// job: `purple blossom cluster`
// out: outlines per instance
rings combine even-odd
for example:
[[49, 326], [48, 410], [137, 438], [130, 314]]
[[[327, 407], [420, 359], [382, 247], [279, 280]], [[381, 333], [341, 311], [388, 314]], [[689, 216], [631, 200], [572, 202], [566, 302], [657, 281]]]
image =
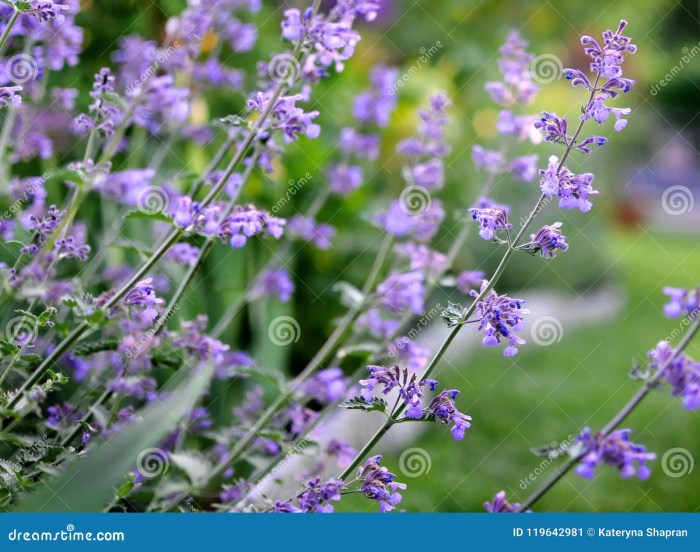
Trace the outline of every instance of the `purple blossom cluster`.
[[524, 340], [518, 336], [516, 332], [521, 332], [524, 328], [524, 315], [528, 314], [529, 310], [523, 308], [524, 301], [519, 299], [513, 299], [505, 295], [499, 295], [491, 288], [482, 299], [478, 299], [488, 287], [488, 282], [484, 279], [480, 292], [473, 290], [469, 293], [476, 299], [476, 311], [478, 315], [478, 331], [484, 334], [483, 347], [490, 347], [499, 345], [503, 339], [509, 343], [503, 350], [504, 356], [515, 356], [518, 352], [517, 345], [525, 344]]
[[650, 370], [659, 378], [662, 383], [667, 383], [671, 388], [672, 396], [682, 396], [683, 406], [688, 410], [693, 411], [700, 408], [700, 364], [683, 353], [676, 354], [671, 346], [665, 341], [661, 341], [649, 354], [650, 361], [649, 366]]
[[361, 482], [360, 492], [369, 499], [375, 501], [379, 504], [380, 512], [388, 512], [393, 511], [403, 498], [399, 491], [406, 489], [406, 484], [395, 481], [396, 475], [391, 472], [385, 467], [380, 465], [381, 456], [377, 455], [368, 459], [362, 467], [358, 468], [358, 478]]
[[409, 372], [408, 368], [401, 368], [396, 365], [389, 368], [371, 365], [367, 367], [370, 372], [370, 378], [359, 381], [363, 388], [362, 397], [368, 402], [372, 401], [374, 390], [377, 385], [382, 385], [382, 394], [386, 395], [396, 388], [400, 399], [405, 408], [405, 418], [417, 420], [424, 419], [436, 421], [441, 424], [452, 425], [451, 434], [456, 441], [463, 440], [465, 432], [471, 425], [471, 417], [460, 412], [457, 408], [454, 401], [459, 392], [455, 390], [444, 390], [434, 397], [427, 406], [423, 406], [425, 389], [434, 391], [438, 384], [436, 380], [427, 379], [419, 380], [417, 374]]
[[229, 214], [226, 214], [226, 209], [219, 205], [204, 207], [187, 196], [183, 196], [179, 200], [175, 209], [172, 214], [173, 220], [181, 228], [207, 236], [215, 236], [229, 242], [230, 246], [235, 249], [243, 247], [249, 238], [258, 235], [268, 235], [278, 239], [282, 236], [286, 222], [282, 219], [275, 217], [264, 211], [260, 211], [252, 205], [235, 205]]
[[585, 452], [576, 470], [577, 475], [587, 479], [593, 479], [595, 475], [595, 468], [601, 464], [608, 464], [618, 469], [622, 478], [628, 478], [636, 475], [641, 480], [645, 480], [652, 474], [646, 463], [657, 458], [655, 453], [646, 452], [646, 447], [634, 443], [629, 440], [630, 429], [617, 430], [607, 435], [600, 433], [593, 434], [589, 428], [585, 428], [577, 438], [577, 442], [581, 443], [585, 448]]

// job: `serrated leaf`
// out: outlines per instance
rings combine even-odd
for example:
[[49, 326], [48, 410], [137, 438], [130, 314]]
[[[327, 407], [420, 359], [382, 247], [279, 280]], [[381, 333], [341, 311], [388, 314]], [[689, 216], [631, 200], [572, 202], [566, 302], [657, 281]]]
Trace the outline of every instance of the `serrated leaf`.
[[51, 319], [56, 315], [57, 311], [54, 307], [48, 307], [38, 316], [37, 320], [39, 324], [43, 326], [51, 322]]
[[0, 353], [7, 356], [13, 356], [17, 354], [20, 350], [19, 346], [13, 343], [9, 342], [5, 340], [0, 340]]
[[173, 223], [173, 219], [165, 213], [158, 211], [151, 212], [151, 211], [136, 210], [132, 210], [123, 217], [126, 219], [144, 219], [155, 220], [161, 222]]
[[40, 363], [43, 359], [40, 355], [33, 353], [26, 353], [28, 354], [23, 354], [18, 358], [21, 360], [32, 363]]
[[16, 309], [15, 312], [24, 316], [31, 319], [32, 321], [36, 322], [38, 321], [38, 317], [32, 313], [28, 311], [20, 309]]
[[354, 409], [362, 410], [367, 412], [372, 411], [386, 412], [388, 404], [383, 399], [375, 397], [370, 401], [366, 401], [363, 397], [357, 396], [343, 402], [338, 407], [351, 410]]

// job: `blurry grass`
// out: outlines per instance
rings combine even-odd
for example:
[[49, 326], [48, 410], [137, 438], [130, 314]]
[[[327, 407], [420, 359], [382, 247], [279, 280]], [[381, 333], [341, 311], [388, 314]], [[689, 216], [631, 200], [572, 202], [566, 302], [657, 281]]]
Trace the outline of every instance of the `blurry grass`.
[[[444, 386], [463, 389], [458, 405], [475, 419], [464, 442], [453, 442], [447, 429], [432, 427], [412, 445], [429, 451], [432, 463], [430, 474], [412, 479], [402, 476], [398, 479], [409, 484], [402, 505], [409, 511], [483, 511], [482, 503], [504, 488], [512, 501], [522, 500], [549, 476], [556, 462], [524, 490], [519, 485], [545, 459], [532, 455], [529, 449], [564, 440], [586, 425], [599, 430], [640, 386], [627, 377], [634, 357], [643, 362], [646, 352], [680, 323], [665, 319], [660, 311], [665, 299], [660, 290], [666, 285], [697, 286], [700, 267], [697, 238], [647, 233], [613, 232], [605, 235], [615, 263], [614, 269], [628, 295], [626, 308], [616, 320], [604, 320], [576, 331], [565, 332], [561, 342], [544, 348], [530, 342], [515, 360], [505, 359], [494, 350], [479, 351], [465, 367], [444, 369], [437, 375]], [[536, 505], [537, 511], [694, 511], [699, 507], [696, 489], [700, 484], [700, 468], [680, 478], [667, 477], [661, 467], [661, 457], [666, 450], [681, 446], [700, 458], [700, 414], [686, 411], [667, 391], [653, 393], [623, 425], [633, 429], [633, 439], [658, 453], [649, 481], [621, 480], [613, 468], [602, 467], [593, 483], [570, 474]], [[399, 452], [383, 457], [389, 468], [399, 474]], [[700, 343], [695, 343], [689, 350], [699, 357]]]

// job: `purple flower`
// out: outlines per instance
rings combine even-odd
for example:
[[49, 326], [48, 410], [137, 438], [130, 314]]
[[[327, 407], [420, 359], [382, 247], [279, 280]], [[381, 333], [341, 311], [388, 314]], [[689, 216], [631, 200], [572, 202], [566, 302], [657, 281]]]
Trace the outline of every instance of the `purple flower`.
[[376, 160], [379, 155], [380, 137], [374, 134], [361, 134], [353, 128], [343, 128], [341, 132], [339, 144], [342, 151], [357, 156], [355, 157], [364, 158], [370, 160]]
[[378, 385], [383, 385], [383, 394], [388, 394], [392, 389], [397, 388], [400, 396], [407, 409], [405, 414], [407, 418], [420, 419], [423, 415], [423, 410], [421, 406], [424, 386], [430, 386], [431, 391], [437, 383], [431, 380], [418, 381], [416, 373], [409, 374], [407, 367], [402, 369], [395, 365], [390, 368], [372, 365], [366, 366], [370, 373], [370, 377], [359, 382], [363, 386], [362, 397], [368, 402], [372, 400], [374, 388]]
[[432, 356], [430, 349], [419, 344], [409, 338], [404, 336], [396, 339], [389, 345], [388, 350], [391, 357], [396, 357], [403, 361], [410, 373], [417, 373], [426, 368]]
[[336, 464], [339, 468], [343, 469], [349, 465], [357, 454], [357, 450], [354, 448], [346, 441], [331, 439], [327, 445], [325, 451], [328, 456], [336, 459]]
[[433, 417], [438, 423], [445, 424], [452, 424], [451, 433], [455, 441], [459, 441], [464, 438], [466, 429], [471, 428], [471, 417], [460, 412], [456, 407], [454, 400], [460, 392], [456, 390], [443, 390], [434, 398], [426, 409], [426, 413]]
[[537, 168], [537, 163], [540, 156], [536, 155], [527, 155], [514, 158], [511, 163], [510, 170], [511, 174], [515, 179], [527, 182], [532, 181], [538, 173]]
[[[289, 96], [282, 96], [277, 99], [272, 110], [270, 121], [267, 125], [268, 130], [278, 130], [282, 132], [285, 142], [289, 143], [295, 141], [300, 133], [311, 139], [320, 136], [320, 127], [312, 121], [319, 115], [319, 111], [304, 112], [304, 110], [296, 106], [296, 102], [303, 99], [301, 94]], [[258, 92], [249, 99], [247, 104], [249, 109], [261, 113], [265, 113], [272, 98], [272, 92]]]
[[48, 407], [47, 410], [48, 415], [47, 420], [48, 425], [55, 427], [61, 425], [64, 421], [70, 424], [75, 423], [82, 418], [82, 414], [76, 410], [76, 408], [71, 402], [65, 402], [62, 404], [58, 404]]
[[171, 260], [180, 265], [193, 267], [196, 262], [200, 251], [200, 249], [187, 243], [176, 243], [168, 251], [165, 258]]
[[381, 456], [379, 455], [368, 459], [363, 466], [358, 469], [358, 477], [362, 482], [360, 492], [365, 496], [370, 499], [378, 502], [382, 513], [394, 510], [397, 504], [402, 500], [402, 495], [397, 491], [406, 489], [406, 485], [395, 481], [396, 475], [388, 471], [388, 469], [380, 465]]
[[513, 513], [519, 510], [521, 505], [519, 503], [511, 504], [506, 500], [506, 495], [505, 491], [501, 491], [496, 494], [491, 502], [484, 502], [484, 508], [491, 513]]
[[498, 173], [502, 171], [505, 161], [502, 154], [496, 151], [490, 151], [485, 149], [479, 145], [474, 145], [472, 148], [472, 158], [478, 170], [482, 170], [483, 169], [491, 173]]
[[156, 319], [159, 313], [155, 306], [164, 302], [163, 299], [157, 297], [152, 283], [154, 278], [147, 278], [135, 284], [122, 300], [122, 303], [130, 307], [139, 307], [143, 312], [144, 316], [152, 321]]
[[[483, 347], [497, 346], [503, 338], [508, 340], [508, 345], [503, 352], [504, 356], [514, 356], [518, 351], [516, 345], [526, 343], [515, 333], [524, 330], [524, 315], [529, 314], [528, 310], [523, 308], [524, 301], [510, 298], [506, 295], [498, 295], [492, 288], [482, 300], [478, 301], [476, 310], [480, 316], [478, 330], [484, 334]], [[473, 290], [469, 293], [477, 299], [489, 283], [484, 279], [480, 292]]]
[[663, 293], [669, 297], [669, 301], [664, 307], [664, 313], [670, 318], [677, 318], [682, 315], [685, 316], [690, 315], [694, 318], [700, 308], [700, 288], [692, 289], [688, 290], [680, 288], [668, 287], [663, 287]]
[[346, 377], [341, 369], [336, 367], [331, 367], [318, 372], [304, 382], [302, 390], [305, 395], [314, 399], [322, 404], [329, 404], [337, 402], [345, 396], [350, 380]]
[[107, 96], [114, 93], [114, 84], [115, 78], [112, 74], [110, 68], [102, 68], [95, 76], [93, 86], [89, 96], [94, 100], [89, 106], [89, 113], [92, 115], [83, 114], [79, 115], [74, 121], [73, 125], [75, 129], [81, 132], [85, 132], [93, 129], [106, 136], [111, 136], [117, 123], [122, 119], [123, 115], [122, 110], [113, 102], [106, 98]]
[[332, 191], [341, 196], [346, 196], [355, 189], [359, 187], [363, 183], [364, 177], [363, 172], [361, 167], [344, 164], [334, 164], [329, 166], [328, 171], [328, 177], [330, 181], [330, 186]]
[[286, 303], [290, 300], [291, 296], [295, 289], [295, 287], [287, 271], [283, 268], [277, 268], [264, 271], [260, 273], [253, 287], [253, 293], [255, 297], [262, 297], [277, 296], [281, 301]]
[[411, 170], [411, 175], [414, 183], [429, 190], [438, 190], [442, 188], [444, 184], [444, 168], [442, 160], [438, 158], [434, 158], [424, 163], [413, 166]]
[[512, 31], [508, 37], [505, 43], [500, 49], [499, 67], [503, 77], [503, 82], [486, 82], [485, 89], [494, 102], [507, 106], [515, 102], [526, 104], [532, 102], [540, 88], [533, 82], [530, 67], [534, 56], [526, 51], [528, 43], [521, 37], [517, 31]]
[[545, 259], [554, 258], [558, 250], [565, 251], [569, 248], [565, 236], [561, 234], [560, 228], [563, 223], [557, 222], [552, 225], [545, 225], [535, 234], [530, 235], [531, 242], [519, 246], [518, 249], [527, 251], [534, 255], [540, 253]]
[[397, 314], [401, 314], [407, 311], [411, 311], [415, 314], [419, 314], [423, 311], [425, 290], [423, 273], [416, 271], [405, 273], [396, 273], [391, 275], [377, 287], [377, 298], [380, 304], [390, 312]]
[[479, 233], [480, 237], [486, 240], [493, 240], [497, 233], [509, 230], [512, 226], [507, 219], [507, 211], [502, 208], [471, 208], [466, 211], [471, 213], [473, 219], [479, 222], [480, 228]]
[[388, 337], [395, 334], [401, 323], [397, 320], [384, 318], [378, 309], [370, 309], [360, 316], [355, 324], [360, 328], [365, 328], [375, 337], [379, 339]]
[[676, 354], [674, 359], [673, 348], [665, 341], [661, 341], [654, 350], [649, 353], [650, 362], [649, 367], [653, 373], [658, 373], [661, 381], [668, 383], [671, 387], [672, 396], [682, 396], [683, 406], [688, 410], [696, 410], [700, 408], [700, 363], [696, 362], [683, 353]]
[[548, 168], [538, 170], [541, 175], [540, 186], [543, 194], [552, 197], [559, 196], [559, 206], [566, 209], [577, 208], [582, 212], [587, 212], [592, 208], [592, 204], [587, 198], [592, 195], [598, 195], [598, 191], [593, 189], [591, 185], [594, 178], [593, 173], [587, 173], [576, 175], [565, 167], [558, 169], [560, 160], [555, 156], [550, 156]]
[[[410, 193], [405, 200], [398, 200], [393, 202], [386, 211], [378, 214], [375, 219], [384, 229], [387, 233], [397, 237], [413, 236], [418, 241], [427, 243], [437, 232], [445, 216], [441, 201], [433, 200], [426, 207], [415, 210], [408, 203], [412, 198]], [[419, 192], [414, 195], [418, 201], [422, 201], [423, 194]]]
[[22, 102], [22, 98], [17, 93], [22, 90], [22, 86], [11, 86], [7, 87], [0, 87], [0, 108], [9, 106], [16, 107], [20, 106]]
[[584, 428], [583, 432], [577, 437], [577, 441], [585, 445], [585, 453], [576, 470], [577, 475], [587, 479], [593, 479], [595, 475], [595, 468], [602, 463], [610, 465], [618, 469], [622, 478], [628, 478], [635, 475], [641, 480], [647, 479], [651, 473], [646, 462], [656, 459], [656, 454], [646, 452], [646, 447], [632, 443], [629, 439], [630, 429], [617, 430], [607, 435], [600, 433], [593, 434], [589, 428]]
[[23, 12], [32, 15], [33, 15], [39, 19], [39, 21], [44, 22], [50, 21], [58, 16], [60, 11], [69, 9], [69, 6], [54, 3], [50, 1], [40, 0], [32, 0], [30, 8]]
[[331, 226], [324, 224], [317, 224], [314, 220], [302, 215], [296, 215], [287, 222], [287, 230], [292, 238], [302, 239], [314, 243], [320, 249], [325, 250], [331, 248], [331, 240], [335, 235], [335, 229]]
[[443, 91], [436, 94], [429, 99], [429, 109], [423, 109], [419, 111], [420, 123], [417, 136], [402, 141], [396, 146], [396, 150], [403, 155], [410, 157], [428, 156], [433, 157], [443, 157], [449, 153], [450, 149], [445, 140], [445, 128], [450, 120], [446, 112], [451, 103]]
[[456, 276], [456, 288], [463, 293], [468, 294], [473, 288], [480, 287], [485, 275], [483, 271], [465, 271]]
[[370, 80], [372, 85], [371, 89], [360, 94], [355, 98], [353, 111], [355, 117], [358, 122], [368, 124], [366, 123], [371, 122], [382, 128], [387, 126], [391, 112], [395, 109], [396, 103], [396, 97], [394, 93], [394, 89], [398, 74], [397, 69], [384, 67], [379, 66], [373, 69], [370, 74]]
[[244, 246], [248, 238], [258, 234], [266, 234], [278, 239], [282, 236], [284, 226], [286, 221], [272, 216], [265, 212], [259, 211], [252, 205], [241, 206], [236, 205], [231, 215], [221, 222], [219, 234], [223, 239], [229, 239], [232, 248], [239, 248]]
[[436, 251], [431, 250], [428, 246], [411, 242], [404, 242], [406, 243], [397, 244], [395, 248], [396, 252], [407, 257], [410, 261], [410, 267], [411, 271], [418, 270], [431, 274], [435, 274], [443, 272], [447, 267], [447, 260], [445, 255]]
[[[341, 497], [340, 491], [345, 487], [342, 481], [331, 479], [322, 484], [319, 476], [306, 481], [304, 490], [292, 500], [283, 502], [281, 501], [276, 501], [273, 506], [272, 511], [278, 513], [293, 513], [308, 512], [329, 513], [334, 511], [331, 501], [340, 501]], [[298, 506], [292, 505], [295, 500]]]

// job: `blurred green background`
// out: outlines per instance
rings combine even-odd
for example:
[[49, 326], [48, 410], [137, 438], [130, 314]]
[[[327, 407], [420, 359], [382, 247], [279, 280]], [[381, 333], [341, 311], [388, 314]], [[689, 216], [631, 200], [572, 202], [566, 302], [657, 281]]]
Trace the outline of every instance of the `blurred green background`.
[[[690, 61], [656, 94], [651, 90], [700, 41], [698, 2], [616, 0], [612, 2], [429, 0], [388, 0], [378, 22], [364, 27], [357, 54], [342, 73], [322, 82], [312, 99], [326, 139], [301, 141], [289, 148], [278, 171], [269, 178], [256, 177], [249, 194], [273, 204], [289, 180], [310, 171], [315, 177], [282, 216], [303, 210], [324, 183], [322, 167], [333, 155], [338, 128], [351, 122], [350, 106], [353, 96], [366, 87], [369, 70], [378, 64], [399, 66], [400, 74], [416, 63], [421, 53], [441, 43], [430, 64], [422, 66], [399, 93], [399, 106], [384, 136], [380, 168], [350, 201], [331, 201], [318, 218], [341, 228], [334, 250], [322, 253], [300, 245], [293, 259], [298, 291], [291, 306], [257, 305], [247, 314], [254, 330], [231, 329], [227, 339], [239, 348], [250, 347], [259, 362], [295, 373], [328, 336], [333, 318], [344, 311], [329, 284], [343, 267], [342, 280], [361, 283], [373, 256], [352, 262], [377, 233], [366, 217], [399, 195], [402, 186], [400, 157], [393, 154], [394, 143], [414, 133], [418, 110], [436, 90], [445, 89], [453, 104], [446, 188], [438, 194], [449, 213], [444, 232], [434, 243], [442, 252], [485, 177], [474, 170], [469, 152], [474, 143], [495, 147], [498, 137], [494, 126], [498, 110], [482, 89], [485, 81], [498, 80], [497, 51], [511, 29], [519, 29], [535, 55], [554, 54], [566, 68], [587, 66], [578, 38], [616, 28], [621, 17], [630, 21], [626, 33], [640, 49], [624, 63], [625, 75], [639, 83], [615, 105], [633, 108], [626, 131], [612, 136], [612, 124], [593, 130], [611, 138], [609, 144], [587, 157], [573, 156], [570, 169], [594, 172], [600, 195], [589, 215], [546, 209], [543, 220], [563, 220], [571, 249], [549, 264], [524, 256], [512, 262], [499, 287], [516, 295], [541, 288], [572, 297], [583, 314], [589, 294], [610, 288], [623, 306], [612, 315], [564, 330], [561, 341], [545, 348], [530, 342], [515, 359], [505, 359], [495, 349], [476, 353], [457, 363], [445, 363], [438, 375], [444, 385], [462, 389], [461, 405], [475, 420], [464, 442], [454, 443], [445, 430], [432, 428], [410, 445], [428, 450], [432, 464], [429, 474], [414, 479], [398, 478], [409, 484], [402, 505], [409, 511], [476, 511], [499, 490], [505, 489], [512, 501], [524, 498], [545, 476], [523, 489], [519, 484], [542, 462], [529, 449], [564, 439], [586, 425], [599, 429], [639, 387], [627, 377], [634, 358], [643, 361], [647, 351], [679, 324], [662, 317], [663, 285], [696, 286], [700, 275], [698, 244], [700, 204], [679, 218], [662, 210], [660, 196], [669, 185], [686, 185], [698, 199], [698, 123], [700, 56]], [[666, 476], [659, 459], [669, 448], [684, 447], [694, 459], [700, 456], [700, 418], [664, 392], [652, 395], [626, 424], [634, 430], [633, 438], [659, 454], [649, 481], [620, 481], [615, 470], [603, 468], [593, 483], [570, 475], [541, 501], [538, 511], [695, 511], [699, 508], [700, 467], [679, 478]], [[78, 77], [88, 84], [123, 34], [138, 33], [156, 40], [163, 37], [163, 23], [184, 6], [181, 0], [97, 0], [85, 3], [81, 20], [86, 30], [87, 48], [79, 66], [60, 75], [67, 83]], [[233, 255], [214, 254], [208, 259], [209, 269], [223, 262], [188, 298], [183, 318], [206, 310], [214, 320], [274, 246], [261, 242]], [[279, 25], [283, 3], [265, 0], [257, 20], [263, 27], [255, 50], [231, 61], [232, 66], [246, 68], [280, 50]], [[576, 119], [586, 92], [560, 79], [544, 85], [530, 112], [547, 110]], [[300, 314], [304, 324], [301, 340], [288, 352], [266, 346], [265, 320], [281, 311]], [[536, 190], [503, 177], [496, 182], [493, 198], [514, 205], [514, 221], [535, 201]], [[491, 245], [473, 238], [458, 259], [458, 269], [493, 271], [497, 260]], [[218, 91], [196, 106], [195, 115], [203, 121], [241, 109], [242, 97]], [[210, 152], [181, 144], [179, 153], [196, 167], [204, 167]], [[544, 144], [522, 146], [522, 152], [538, 152], [542, 163], [558, 148]], [[382, 450], [388, 466], [398, 472], [401, 450]], [[373, 508], [350, 496], [339, 509]], [[450, 290], [439, 290], [432, 301], [444, 301]]]

